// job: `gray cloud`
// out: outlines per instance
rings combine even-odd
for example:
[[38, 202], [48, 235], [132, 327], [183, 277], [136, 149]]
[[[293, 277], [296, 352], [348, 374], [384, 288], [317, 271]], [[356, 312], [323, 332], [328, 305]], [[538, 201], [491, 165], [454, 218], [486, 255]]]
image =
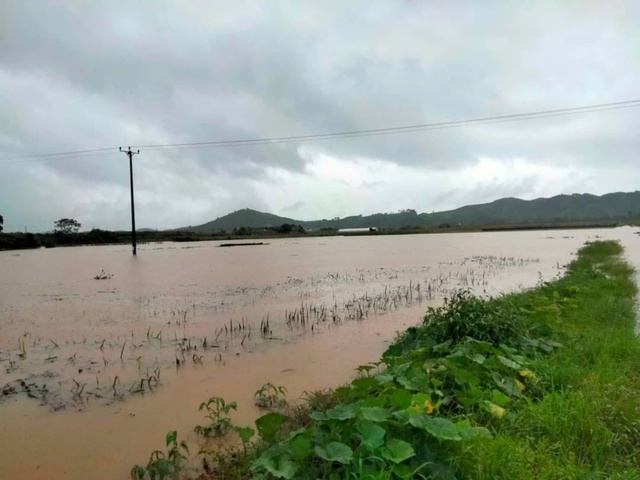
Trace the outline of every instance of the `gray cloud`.
[[[0, 89], [0, 158], [98, 147], [176, 143], [294, 135], [427, 123], [557, 108], [635, 98], [640, 78], [640, 37], [634, 21], [640, 13], [638, 2], [538, 2], [533, 6], [495, 2], [449, 4], [440, 2], [237, 2], [193, 3], [24, 0], [0, 3]], [[602, 165], [637, 171], [640, 119], [635, 108], [630, 110], [403, 134], [305, 143], [303, 156], [300, 144], [173, 150], [144, 149], [136, 164], [140, 213], [148, 226], [168, 227], [203, 222], [238, 208], [253, 207], [308, 216], [326, 208], [325, 217], [377, 209], [377, 196], [350, 194], [344, 180], [322, 207], [305, 200], [307, 195], [324, 198], [321, 190], [335, 188], [309, 177], [310, 158], [326, 156], [345, 162], [372, 160], [455, 179], [455, 172], [474, 167], [480, 158], [522, 158], [534, 165], [583, 170], [578, 182], [565, 179], [558, 189], [631, 190], [633, 174], [618, 182], [608, 175], [606, 185], [597, 182]], [[97, 227], [126, 228], [128, 219], [126, 156], [113, 154], [83, 159], [0, 165], [0, 207], [8, 225], [30, 223], [44, 230], [58, 217], [74, 215]], [[407, 191], [397, 184], [401, 207], [428, 210], [453, 206], [450, 199], [471, 204], [505, 195], [531, 197], [540, 191], [540, 174], [523, 174], [501, 188], [450, 184], [441, 188], [455, 193], [444, 198], [441, 191]], [[294, 183], [275, 184], [268, 173], [275, 168], [291, 173], [291, 183], [306, 178], [313, 191], [301, 192]], [[358, 188], [377, 192], [386, 178], [367, 178]]]

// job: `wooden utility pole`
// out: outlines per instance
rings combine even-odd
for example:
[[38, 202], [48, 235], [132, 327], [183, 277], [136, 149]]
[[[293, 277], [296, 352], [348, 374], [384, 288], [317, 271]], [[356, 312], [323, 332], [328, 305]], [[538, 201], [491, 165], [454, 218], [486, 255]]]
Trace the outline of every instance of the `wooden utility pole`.
[[132, 148], [128, 146], [128, 150], [124, 150], [120, 146], [119, 150], [124, 153], [129, 157], [130, 171], [130, 184], [131, 206], [132, 235], [132, 239], [133, 255], [137, 254], [136, 234], [135, 219], [134, 197], [133, 174], [132, 163], [132, 159], [134, 154], [138, 154], [141, 152], [138, 150], [134, 152], [130, 149]]

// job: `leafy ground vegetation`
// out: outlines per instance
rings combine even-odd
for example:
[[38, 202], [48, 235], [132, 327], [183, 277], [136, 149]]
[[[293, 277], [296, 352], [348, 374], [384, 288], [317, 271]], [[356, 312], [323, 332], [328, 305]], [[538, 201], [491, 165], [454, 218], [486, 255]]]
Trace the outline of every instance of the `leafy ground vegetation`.
[[[442, 307], [428, 310], [421, 325], [405, 331], [377, 363], [358, 367], [359, 375], [351, 384], [332, 391], [311, 393], [304, 404], [286, 407], [278, 400], [278, 408], [256, 420], [256, 429], [234, 427], [243, 445], [232, 451], [202, 449], [199, 455], [205, 472], [200, 478], [371, 479], [640, 479], [640, 341], [635, 335], [635, 287], [632, 268], [621, 259], [622, 247], [614, 242], [594, 242], [583, 247], [563, 278], [526, 292], [485, 300], [463, 291], [448, 299]], [[173, 455], [179, 444], [167, 440], [168, 456], [154, 452], [146, 468], [136, 466], [132, 471], [133, 478], [162, 478], [153, 460], [164, 465], [167, 476], [180, 470], [184, 457]], [[276, 390], [279, 399], [286, 391]]]

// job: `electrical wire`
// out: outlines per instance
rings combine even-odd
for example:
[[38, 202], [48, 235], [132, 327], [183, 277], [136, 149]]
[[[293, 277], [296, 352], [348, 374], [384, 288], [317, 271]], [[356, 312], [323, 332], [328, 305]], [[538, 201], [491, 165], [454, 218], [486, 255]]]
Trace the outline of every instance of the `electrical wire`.
[[321, 139], [347, 138], [409, 132], [474, 125], [478, 124], [493, 123], [550, 117], [564, 115], [570, 115], [625, 108], [640, 107], [640, 99], [609, 103], [534, 112], [526, 113], [505, 115], [453, 121], [374, 129], [291, 136], [220, 141], [162, 144], [132, 145], [132, 147], [150, 149], [194, 147], [205, 146], [222, 146], [247, 145], [309, 141]]
[[11, 164], [18, 164], [36, 162], [58, 161], [63, 160], [85, 159], [86, 158], [98, 157], [108, 155], [114, 155], [119, 153], [117, 149], [114, 151], [103, 151], [106, 150], [114, 150], [112, 149], [98, 149], [86, 151], [88, 153], [71, 154], [78, 152], [63, 153], [55, 154], [50, 154], [43, 158], [43, 156], [39, 155], [32, 158], [27, 156], [15, 159], [8, 159], [4, 161], [0, 161], [0, 165]]
[[[344, 139], [406, 133], [491, 124], [582, 114], [621, 109], [640, 107], [640, 99], [608, 103], [516, 114], [503, 115], [451, 121], [362, 130], [356, 130], [291, 136], [271, 137], [184, 143], [162, 144], [131, 145], [131, 148], [151, 150], [170, 149], [193, 149], [269, 145], [291, 143], [301, 143], [339, 139]], [[8, 164], [38, 161], [48, 161], [85, 158], [108, 154], [120, 153], [117, 146], [95, 149], [10, 157], [0, 159], [0, 164]]]

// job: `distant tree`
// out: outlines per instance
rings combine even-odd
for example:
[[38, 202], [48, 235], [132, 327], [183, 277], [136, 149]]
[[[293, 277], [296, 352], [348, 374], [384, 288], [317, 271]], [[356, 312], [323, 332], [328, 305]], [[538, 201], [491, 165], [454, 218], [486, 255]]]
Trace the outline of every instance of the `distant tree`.
[[4, 231], [3, 230], [3, 224], [4, 220], [2, 215], [0, 215], [0, 232]]
[[243, 227], [233, 229], [233, 234], [243, 236], [250, 235], [251, 233], [250, 229], [246, 227], [243, 226]]
[[293, 229], [294, 226], [286, 223], [284, 223], [279, 229], [280, 233], [284, 233], [285, 234], [290, 233]]
[[280, 226], [271, 228], [275, 231], [279, 233], [285, 234], [294, 233], [305, 233], [305, 229], [300, 225], [298, 225], [285, 223]]
[[59, 233], [68, 234], [77, 233], [81, 227], [81, 224], [75, 219], [64, 218], [54, 222], [55, 230], [54, 228], [54, 233]]

